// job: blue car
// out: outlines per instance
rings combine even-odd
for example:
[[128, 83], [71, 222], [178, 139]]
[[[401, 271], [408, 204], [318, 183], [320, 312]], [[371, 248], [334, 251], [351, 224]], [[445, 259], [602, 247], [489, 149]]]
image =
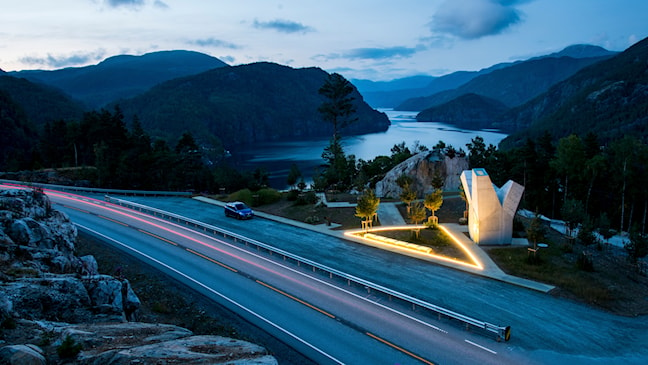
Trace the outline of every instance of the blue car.
[[252, 209], [248, 207], [245, 203], [239, 202], [232, 202], [226, 204], [224, 208], [225, 216], [228, 217], [233, 217], [239, 219], [250, 219], [255, 215]]

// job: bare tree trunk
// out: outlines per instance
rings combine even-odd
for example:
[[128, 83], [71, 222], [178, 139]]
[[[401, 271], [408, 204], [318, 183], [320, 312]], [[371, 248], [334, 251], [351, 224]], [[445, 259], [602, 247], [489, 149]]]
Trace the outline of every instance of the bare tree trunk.
[[626, 179], [626, 174], [627, 160], [628, 159], [624, 160], [623, 173], [623, 182], [622, 193], [621, 212], [621, 216], [620, 233], [623, 233], [624, 224], [625, 206], [625, 199]]

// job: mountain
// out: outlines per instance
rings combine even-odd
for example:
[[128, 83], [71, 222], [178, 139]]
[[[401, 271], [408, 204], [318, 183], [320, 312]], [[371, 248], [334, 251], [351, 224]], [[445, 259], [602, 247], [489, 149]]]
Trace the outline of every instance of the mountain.
[[497, 126], [505, 130], [517, 131], [502, 141], [501, 147], [506, 148], [518, 145], [529, 137], [535, 138], [548, 130], [555, 139], [574, 134], [584, 135], [588, 132], [596, 133], [601, 140], [605, 141], [622, 137], [626, 135], [632, 135], [642, 138], [648, 137], [648, 37], [617, 55], [583, 69], [571, 77], [553, 86], [546, 92], [527, 103], [508, 112], [500, 121]]
[[[408, 99], [423, 95], [430, 95], [442, 91], [455, 88], [469, 81], [486, 70], [476, 72], [460, 71], [439, 77], [423, 76], [419, 76], [413, 79], [408, 78], [393, 80], [389, 82], [372, 83], [365, 80], [353, 81], [365, 99], [370, 105], [376, 108], [393, 108], [399, 105]], [[420, 85], [427, 80], [428, 82], [424, 85]]]
[[583, 58], [606, 57], [613, 56], [617, 54], [618, 52], [611, 51], [607, 50], [603, 47], [585, 44], [578, 44], [569, 46], [558, 52], [553, 53], [546, 55], [533, 58], [531, 59], [552, 58], [568, 57], [575, 58]]
[[[263, 62], [238, 66], [217, 68], [200, 74], [167, 81], [136, 97], [119, 103], [126, 118], [137, 115], [143, 127], [151, 134], [174, 142], [183, 132], [188, 131], [204, 143], [216, 137], [229, 149], [239, 145], [268, 141], [292, 139], [305, 139], [332, 135], [332, 125], [324, 121], [318, 110], [324, 99], [318, 92], [328, 77], [326, 72], [318, 68], [308, 68], [296, 69], [272, 63]], [[341, 131], [345, 135], [385, 131], [390, 123], [386, 115], [374, 110], [364, 102], [361, 95], [354, 89], [355, 104], [359, 120]]]
[[511, 108], [520, 105], [547, 90], [554, 84], [567, 78], [582, 68], [605, 59], [605, 57], [583, 58], [559, 57], [561, 58], [545, 57], [517, 63], [476, 77], [455, 89], [444, 91], [425, 97], [410, 99], [398, 106], [396, 110], [422, 110], [439, 105], [465, 94], [472, 93], [498, 100]]
[[50, 71], [34, 70], [11, 72], [13, 76], [21, 77], [58, 88], [72, 97], [81, 101], [91, 108], [102, 107], [113, 101], [132, 97], [146, 91], [158, 83], [176, 78], [200, 73], [215, 68], [228, 66], [216, 58], [198, 52], [177, 50], [175, 51], [163, 51], [145, 54], [140, 56], [122, 55], [111, 57], [96, 65], [76, 68], [68, 68]]
[[361, 79], [354, 79], [348, 80], [363, 94], [370, 92], [381, 92], [394, 90], [413, 89], [420, 89], [424, 88], [437, 77], [425, 75], [418, 75], [409, 77], [396, 79], [389, 81], [376, 81]]
[[78, 120], [83, 114], [84, 109], [80, 103], [73, 100], [62, 92], [46, 85], [37, 84], [23, 78], [8, 76], [10, 73], [0, 74], [0, 92], [3, 92], [10, 96], [12, 102], [19, 106], [29, 123], [38, 128], [47, 122], [58, 120]]
[[416, 117], [417, 121], [422, 122], [438, 122], [455, 125], [460, 128], [467, 129], [479, 129], [490, 128], [493, 122], [502, 114], [509, 109], [506, 105], [497, 100], [471, 93], [460, 96], [448, 102], [435, 107], [429, 108], [419, 113]]

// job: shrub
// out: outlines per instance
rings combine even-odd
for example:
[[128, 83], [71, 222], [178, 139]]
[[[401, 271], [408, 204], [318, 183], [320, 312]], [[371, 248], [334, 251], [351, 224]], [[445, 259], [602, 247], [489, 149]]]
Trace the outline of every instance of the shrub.
[[299, 193], [294, 205], [304, 205], [315, 204], [318, 202], [319, 198], [318, 198], [316, 193], [312, 191], [311, 191], [304, 193], [300, 194]]
[[76, 341], [68, 335], [62, 343], [56, 350], [59, 357], [63, 359], [72, 358], [76, 357], [82, 348], [81, 344], [76, 343]]
[[255, 201], [256, 205], [260, 205], [271, 204], [281, 200], [281, 193], [274, 189], [269, 188], [259, 189], [256, 194], [258, 198], [256, 202]]
[[289, 201], [295, 201], [297, 200], [300, 193], [299, 191], [295, 189], [292, 189], [287, 193], [286, 198]]
[[245, 203], [248, 205], [252, 205], [253, 201], [253, 194], [251, 190], [247, 189], [243, 189], [238, 191], [237, 191], [229, 195], [227, 200], [230, 201], [240, 201]]
[[586, 252], [581, 252], [578, 256], [576, 261], [577, 269], [589, 272], [593, 272], [594, 270], [593, 262], [590, 256], [586, 254], [584, 253]]

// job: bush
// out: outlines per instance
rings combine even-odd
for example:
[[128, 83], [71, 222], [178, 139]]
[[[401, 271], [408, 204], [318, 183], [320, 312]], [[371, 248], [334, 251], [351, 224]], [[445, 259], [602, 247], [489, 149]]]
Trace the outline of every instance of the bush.
[[589, 272], [593, 272], [594, 270], [593, 262], [590, 256], [586, 254], [584, 253], [586, 252], [582, 252], [578, 255], [576, 263], [578, 269], [581, 270]]
[[286, 198], [289, 201], [295, 201], [297, 200], [300, 193], [299, 191], [295, 189], [292, 189], [287, 193]]
[[83, 347], [79, 344], [73, 339], [68, 335], [62, 343], [56, 350], [58, 355], [60, 359], [72, 358], [76, 357]]
[[252, 203], [258, 206], [259, 205], [271, 204], [281, 200], [281, 193], [275, 189], [267, 188], [258, 190], [256, 194], [258, 196], [257, 201]]
[[229, 201], [240, 201], [245, 203], [248, 205], [252, 205], [253, 201], [253, 194], [251, 190], [247, 189], [243, 189], [238, 191], [237, 191], [229, 195], [227, 199]]
[[294, 205], [304, 205], [315, 204], [318, 202], [319, 198], [318, 198], [316, 193], [312, 191], [311, 191], [304, 193], [300, 194], [299, 193]]

